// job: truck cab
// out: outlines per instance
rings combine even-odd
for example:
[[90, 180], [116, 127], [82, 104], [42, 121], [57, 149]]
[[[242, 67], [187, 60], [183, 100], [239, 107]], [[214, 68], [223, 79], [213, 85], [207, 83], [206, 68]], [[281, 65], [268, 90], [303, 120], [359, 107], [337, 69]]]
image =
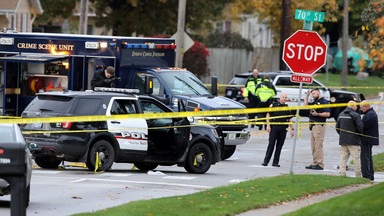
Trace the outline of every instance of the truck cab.
[[[180, 98], [184, 103], [187, 111], [206, 111], [213, 110], [236, 109], [243, 109], [246, 107], [240, 103], [225, 97], [213, 95], [197, 77], [186, 69], [174, 68], [149, 68], [145, 69], [139, 68], [130, 68], [120, 68], [121, 80], [124, 81], [119, 83], [119, 87], [128, 88], [139, 89], [140, 94], [147, 94], [145, 90], [145, 77], [148, 76], [152, 77], [153, 89], [151, 95], [152, 96], [161, 101], [171, 108], [172, 110], [177, 111], [177, 103]], [[223, 124], [219, 125], [223, 131], [225, 149], [223, 159], [231, 157], [235, 150], [237, 145], [246, 143], [250, 136], [250, 132], [246, 129], [248, 125], [242, 124]], [[248, 116], [244, 115], [202, 117], [197, 119], [213, 121], [237, 121], [246, 120]]]

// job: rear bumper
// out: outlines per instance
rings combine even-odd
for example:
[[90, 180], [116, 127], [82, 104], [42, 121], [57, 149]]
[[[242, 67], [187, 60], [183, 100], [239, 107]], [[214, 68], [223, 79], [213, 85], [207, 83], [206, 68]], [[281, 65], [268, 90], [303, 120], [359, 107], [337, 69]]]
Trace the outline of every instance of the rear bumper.
[[244, 144], [248, 141], [250, 137], [250, 133], [249, 131], [244, 129], [245, 130], [239, 131], [223, 131], [224, 137], [224, 144], [227, 145], [237, 145]]

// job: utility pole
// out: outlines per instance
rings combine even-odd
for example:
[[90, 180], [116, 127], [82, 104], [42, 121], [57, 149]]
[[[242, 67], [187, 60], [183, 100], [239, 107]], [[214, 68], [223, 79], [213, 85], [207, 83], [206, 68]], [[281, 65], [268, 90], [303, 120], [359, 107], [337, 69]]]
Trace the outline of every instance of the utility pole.
[[349, 0], [344, 0], [344, 14], [343, 23], [342, 30], [343, 28], [342, 45], [342, 86], [347, 86], [348, 66], [348, 41], [349, 35], [348, 30], [349, 12], [348, 13], [349, 4]]
[[289, 70], [282, 59], [282, 54], [284, 45], [284, 41], [290, 36], [290, 12], [291, 0], [282, 0], [282, 7], [281, 26], [280, 46], [280, 64], [279, 69], [282, 70]]
[[88, 11], [88, 0], [81, 0], [80, 5], [80, 10], [79, 27], [79, 34], [87, 34], [87, 29]]
[[179, 0], [178, 19], [177, 29], [176, 46], [176, 59], [175, 66], [181, 68], [182, 68], [183, 57], [184, 47], [184, 35], [185, 21], [186, 1], [187, 0]]

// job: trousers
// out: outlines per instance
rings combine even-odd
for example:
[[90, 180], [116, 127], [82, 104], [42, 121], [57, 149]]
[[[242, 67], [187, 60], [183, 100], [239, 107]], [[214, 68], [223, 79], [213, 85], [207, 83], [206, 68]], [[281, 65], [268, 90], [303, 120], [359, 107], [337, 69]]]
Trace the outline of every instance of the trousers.
[[345, 176], [346, 174], [346, 167], [349, 156], [350, 157], [351, 155], [354, 161], [354, 167], [355, 177], [361, 177], [361, 169], [360, 152], [361, 150], [359, 145], [341, 145], [340, 152], [340, 160], [339, 171], [340, 175]]
[[313, 159], [312, 165], [314, 166], [318, 165], [323, 168], [324, 168], [324, 162], [323, 143], [326, 129], [326, 125], [316, 124], [312, 127], [311, 134], [311, 147]]
[[282, 148], [284, 144], [286, 137], [287, 130], [285, 125], [271, 125], [271, 130], [269, 134], [269, 142], [264, 160], [264, 163], [268, 164], [272, 156], [275, 146], [276, 145], [275, 153], [274, 156], [273, 160], [273, 164], [279, 164], [279, 160]]
[[361, 163], [362, 177], [372, 180], [374, 180], [374, 170], [372, 156], [372, 145], [364, 145], [364, 143], [361, 147]]

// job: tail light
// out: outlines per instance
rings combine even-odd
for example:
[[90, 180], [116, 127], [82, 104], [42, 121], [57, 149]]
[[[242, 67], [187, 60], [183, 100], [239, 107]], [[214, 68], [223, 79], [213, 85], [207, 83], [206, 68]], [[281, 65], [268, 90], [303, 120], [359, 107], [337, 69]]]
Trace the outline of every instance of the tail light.
[[241, 95], [243, 95], [244, 87], [242, 87], [241, 90]]
[[73, 123], [74, 122], [63, 122], [62, 125], [63, 129], [70, 129]]

